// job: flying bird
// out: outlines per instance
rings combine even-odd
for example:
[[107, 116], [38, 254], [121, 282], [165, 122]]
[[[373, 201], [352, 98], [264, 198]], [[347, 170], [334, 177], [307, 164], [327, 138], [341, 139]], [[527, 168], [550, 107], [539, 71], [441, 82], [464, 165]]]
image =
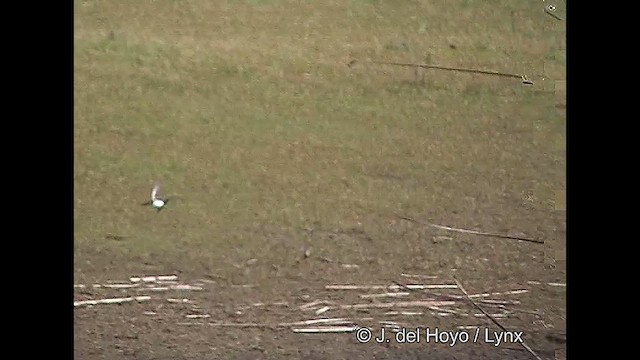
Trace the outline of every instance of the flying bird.
[[158, 191], [159, 193], [160, 186], [156, 184], [153, 188], [151, 192], [151, 200], [144, 203], [142, 205], [146, 206], [151, 205], [156, 211], [157, 212], [161, 211], [164, 207], [169, 201], [171, 199], [167, 198], [162, 198], [158, 196]]

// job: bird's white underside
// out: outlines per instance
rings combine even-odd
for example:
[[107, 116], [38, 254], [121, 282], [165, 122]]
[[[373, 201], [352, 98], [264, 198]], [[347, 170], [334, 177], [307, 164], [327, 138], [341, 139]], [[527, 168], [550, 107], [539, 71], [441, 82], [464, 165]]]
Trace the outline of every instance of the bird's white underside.
[[153, 199], [152, 205], [155, 207], [159, 207], [157, 208], [164, 206], [165, 204], [165, 202], [159, 199], [155, 199], [154, 201]]

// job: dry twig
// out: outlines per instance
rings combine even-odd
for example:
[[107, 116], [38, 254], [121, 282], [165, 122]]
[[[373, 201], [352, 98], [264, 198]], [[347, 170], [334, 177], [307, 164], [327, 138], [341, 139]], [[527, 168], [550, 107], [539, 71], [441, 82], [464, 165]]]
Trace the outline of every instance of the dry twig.
[[391, 65], [407, 67], [421, 68], [442, 70], [460, 72], [481, 74], [497, 76], [505, 77], [516, 78], [520, 79], [524, 84], [532, 85], [533, 83], [531, 80], [527, 79], [526, 75], [515, 74], [502, 72], [483, 70], [463, 68], [424, 64], [408, 63], [390, 62], [386, 62], [374, 61], [370, 63], [384, 65]]
[[[464, 294], [471, 303], [487, 317], [497, 326], [504, 331], [507, 332], [507, 329], [503, 326], [493, 317], [489, 314], [472, 299], [462, 285], [458, 280], [454, 278], [459, 288]], [[518, 343], [523, 347], [538, 360], [543, 360], [523, 341]]]
[[499, 238], [516, 240], [535, 243], [544, 244], [544, 240], [539, 240], [528, 238], [494, 233], [484, 232], [465, 229], [456, 228], [435, 224], [427, 222], [421, 221], [408, 217], [404, 216], [396, 215], [398, 218], [412, 222], [440, 229], [445, 230], [463, 233], [467, 233], [481, 236], [494, 237]]

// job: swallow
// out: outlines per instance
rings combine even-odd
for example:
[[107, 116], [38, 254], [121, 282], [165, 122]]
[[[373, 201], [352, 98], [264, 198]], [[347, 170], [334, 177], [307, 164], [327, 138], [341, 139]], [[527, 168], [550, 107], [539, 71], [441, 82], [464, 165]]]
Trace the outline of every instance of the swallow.
[[160, 187], [159, 185], [155, 185], [152, 190], [151, 195], [151, 200], [144, 203], [141, 205], [147, 206], [151, 205], [155, 210], [156, 208], [156, 212], [160, 212], [169, 201], [171, 199], [167, 198], [162, 198], [158, 196], [158, 194]]

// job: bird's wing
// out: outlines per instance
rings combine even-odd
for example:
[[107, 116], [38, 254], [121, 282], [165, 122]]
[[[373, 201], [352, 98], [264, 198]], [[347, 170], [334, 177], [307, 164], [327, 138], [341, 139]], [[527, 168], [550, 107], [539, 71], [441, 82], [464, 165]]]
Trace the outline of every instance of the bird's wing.
[[160, 186], [159, 185], [155, 185], [152, 190], [151, 195], [151, 197], [152, 201], [157, 199], [157, 194], [160, 188]]

